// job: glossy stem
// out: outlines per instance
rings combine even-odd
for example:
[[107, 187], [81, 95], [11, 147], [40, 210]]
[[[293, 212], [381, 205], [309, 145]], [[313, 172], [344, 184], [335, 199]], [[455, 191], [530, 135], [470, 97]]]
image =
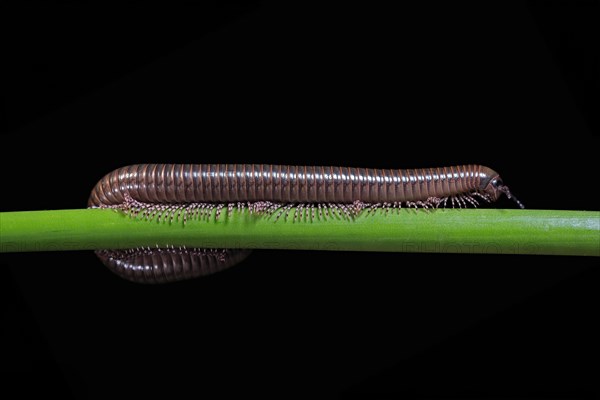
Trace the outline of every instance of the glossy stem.
[[79, 209], [71, 210], [0, 212], [0, 252], [84, 250], [111, 248], [121, 248], [179, 246], [213, 248], [253, 248], [276, 249], [460, 253], [528, 254], [600, 256], [600, 211], [519, 210], [495, 209], [440, 209], [432, 211], [408, 209], [366, 212], [352, 219], [334, 217], [309, 219], [306, 215], [302, 221], [293, 221], [293, 208], [287, 219], [270, 216], [250, 214], [248, 210], [233, 210], [230, 215], [223, 209], [218, 220], [214, 219], [214, 212], [208, 219], [181, 221], [147, 221], [139, 217], [133, 218], [119, 211], [108, 209]]

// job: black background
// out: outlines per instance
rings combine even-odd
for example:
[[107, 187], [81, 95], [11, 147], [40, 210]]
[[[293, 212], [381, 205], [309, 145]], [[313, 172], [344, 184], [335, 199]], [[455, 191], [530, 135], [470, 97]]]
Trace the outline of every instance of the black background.
[[[591, 18], [598, 12], [597, 2], [407, 2], [394, 6], [321, 2], [309, 7], [296, 2], [172, 2], [167, 6], [134, 1], [108, 10], [99, 2], [63, 2], [57, 4], [21, 2], [23, 8], [4, 8], [2, 211], [82, 208], [92, 187], [103, 174], [123, 165], [145, 162], [322, 164], [398, 168], [480, 163], [493, 167], [529, 209], [598, 209], [598, 201], [588, 188], [596, 183], [598, 148], [598, 46]], [[0, 363], [5, 390], [80, 398], [183, 396], [275, 395], [281, 398], [440, 398], [476, 397], [563, 398], [591, 397], [597, 391], [589, 363], [597, 365], [598, 259], [538, 256], [256, 251], [243, 264], [208, 278], [151, 288], [123, 281], [104, 268], [91, 252], [1, 254], [2, 333]], [[504, 200], [498, 205], [513, 208], [514, 204]]]

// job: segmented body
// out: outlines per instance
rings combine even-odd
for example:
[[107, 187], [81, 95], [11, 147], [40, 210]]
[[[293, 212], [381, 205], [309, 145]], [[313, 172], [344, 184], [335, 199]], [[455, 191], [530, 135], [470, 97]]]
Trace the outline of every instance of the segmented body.
[[484, 181], [498, 174], [485, 166], [469, 165], [452, 167], [402, 170], [332, 167], [229, 164], [140, 164], [118, 169], [104, 177], [92, 192], [89, 206], [98, 206], [124, 203], [126, 193], [136, 200], [146, 203], [190, 203], [195, 202], [218, 203], [268, 201], [282, 203], [351, 203], [357, 200], [367, 203], [425, 201], [429, 198], [443, 198], [476, 192]]
[[[100, 180], [93, 190], [88, 203], [89, 207], [106, 207], [119, 208], [134, 214], [142, 212], [146, 218], [166, 216], [188, 218], [210, 212], [216, 208], [218, 217], [222, 208], [249, 207], [251, 211], [288, 216], [291, 209], [295, 205], [294, 220], [307, 209], [311, 219], [319, 216], [324, 212], [334, 211], [350, 217], [366, 208], [411, 206], [428, 208], [449, 205], [463, 207], [469, 204], [477, 206], [477, 197], [492, 202], [504, 191], [510, 198], [510, 193], [494, 170], [480, 165], [467, 165], [437, 168], [411, 169], [377, 169], [324, 166], [291, 166], [256, 164], [138, 164], [117, 169]], [[205, 275], [235, 264], [248, 254], [247, 250], [208, 251], [201, 249], [141, 249], [143, 250], [97, 251], [98, 255], [111, 270], [128, 279], [144, 283], [166, 282]]]

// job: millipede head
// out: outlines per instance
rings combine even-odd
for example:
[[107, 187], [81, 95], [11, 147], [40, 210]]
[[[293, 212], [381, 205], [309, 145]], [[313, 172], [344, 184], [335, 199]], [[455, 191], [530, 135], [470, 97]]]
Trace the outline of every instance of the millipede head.
[[504, 184], [502, 179], [497, 173], [486, 182], [484, 182], [484, 186], [482, 190], [483, 193], [489, 196], [491, 201], [496, 201], [503, 193], [510, 199], [514, 201], [520, 208], [525, 209], [524, 205], [511, 193], [508, 187]]

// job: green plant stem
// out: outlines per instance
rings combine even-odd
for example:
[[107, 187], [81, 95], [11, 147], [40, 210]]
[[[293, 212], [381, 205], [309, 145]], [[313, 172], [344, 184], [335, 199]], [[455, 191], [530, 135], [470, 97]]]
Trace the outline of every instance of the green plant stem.
[[219, 219], [211, 218], [171, 222], [133, 218], [119, 211], [107, 209], [80, 209], [76, 210], [61, 210], [0, 213], [0, 252], [9, 252], [81, 250], [166, 246], [289, 249], [414, 252], [524, 254], [600, 256], [600, 212], [593, 211], [519, 210], [495, 209], [439, 209], [434, 211], [412, 210], [364, 212], [352, 220], [334, 217], [323, 219], [293, 221], [293, 208], [288, 219], [254, 215], [245, 210], [235, 210], [229, 215], [223, 209]]

